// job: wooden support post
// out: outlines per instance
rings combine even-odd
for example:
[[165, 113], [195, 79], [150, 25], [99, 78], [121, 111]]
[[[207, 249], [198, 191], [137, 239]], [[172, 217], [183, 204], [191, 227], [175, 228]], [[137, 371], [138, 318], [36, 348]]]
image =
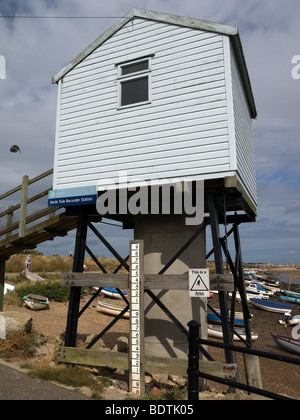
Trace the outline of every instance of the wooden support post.
[[18, 233], [19, 238], [24, 238], [26, 235], [26, 222], [27, 210], [28, 192], [28, 188], [29, 178], [26, 174], [22, 179], [22, 183], [21, 198], [20, 206], [19, 227], [19, 235]]
[[4, 291], [5, 273], [5, 263], [6, 259], [4, 258], [0, 258], [0, 312], [4, 311], [3, 310], [3, 305]]
[[234, 238], [237, 258], [236, 256], [236, 270], [238, 274], [238, 288], [242, 303], [243, 309], [244, 319], [246, 338], [250, 346], [252, 345], [252, 341], [251, 330], [249, 321], [251, 318], [247, 303], [247, 299], [245, 285], [243, 270], [243, 262], [241, 248], [240, 238], [238, 225], [234, 225]]
[[[72, 286], [70, 292], [69, 306], [66, 330], [65, 345], [68, 347], [75, 347], [76, 345], [77, 329], [78, 325], [79, 309], [80, 304], [81, 288], [80, 286]], [[84, 260], [87, 231], [87, 226], [88, 218], [83, 209], [79, 215], [77, 228], [75, 249], [74, 256], [73, 271], [78, 273], [82, 273], [83, 271]]]
[[261, 375], [260, 365], [260, 361], [258, 356], [248, 354], [244, 354], [244, 362], [246, 375], [247, 383], [248, 385], [256, 388], [263, 389], [263, 385]]
[[[252, 346], [252, 341], [250, 324], [249, 320], [251, 318], [247, 303], [245, 285], [243, 270], [243, 261], [242, 257], [240, 237], [238, 225], [236, 224], [234, 227], [234, 233], [235, 245], [237, 257], [237, 265], [236, 269], [238, 273], [239, 291], [240, 295], [242, 299], [242, 304], [243, 308], [245, 329], [247, 342]], [[244, 362], [247, 381], [248, 385], [262, 389], [263, 387], [260, 366], [260, 361], [258, 356], [248, 354], [244, 354]]]

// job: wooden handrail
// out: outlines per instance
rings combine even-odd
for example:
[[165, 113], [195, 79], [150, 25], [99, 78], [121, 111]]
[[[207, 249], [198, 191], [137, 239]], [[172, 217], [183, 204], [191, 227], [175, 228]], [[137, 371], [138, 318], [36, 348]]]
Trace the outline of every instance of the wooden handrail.
[[[7, 218], [5, 225], [5, 228], [0, 229], [0, 237], [6, 234], [6, 238], [0, 241], [0, 243], [7, 240], [7, 238], [11, 237], [13, 232], [17, 230], [19, 238], [24, 238], [26, 235], [27, 225], [48, 215], [54, 215], [55, 213], [61, 207], [46, 207], [28, 216], [27, 213], [27, 209], [28, 205], [48, 195], [48, 193], [52, 188], [48, 188], [32, 197], [28, 198], [28, 186], [54, 173], [52, 168], [42, 174], [30, 180], [29, 180], [28, 176], [24, 176], [22, 180], [22, 185], [19, 186], [0, 196], [0, 201], [20, 190], [21, 193], [20, 202], [14, 205], [11, 205], [5, 210], [0, 213], [0, 218]], [[19, 210], [18, 220], [13, 220], [14, 213]]]

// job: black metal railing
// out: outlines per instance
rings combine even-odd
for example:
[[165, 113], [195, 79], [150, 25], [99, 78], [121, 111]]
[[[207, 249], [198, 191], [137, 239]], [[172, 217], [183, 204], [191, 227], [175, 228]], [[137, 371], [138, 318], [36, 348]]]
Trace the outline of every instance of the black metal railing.
[[199, 377], [222, 384], [238, 389], [251, 393], [259, 395], [276, 400], [294, 400], [292, 398], [255, 387], [237, 382], [230, 379], [226, 379], [204, 373], [199, 370], [199, 359], [200, 355], [199, 344], [214, 347], [236, 352], [257, 356], [295, 365], [300, 365], [300, 360], [298, 359], [277, 354], [260, 351], [253, 348], [241, 347], [233, 345], [226, 345], [223, 343], [199, 338], [199, 332], [200, 324], [196, 321], [190, 321], [188, 324], [189, 330], [189, 334], [188, 338], [189, 342], [188, 367], [188, 400], [199, 400]]

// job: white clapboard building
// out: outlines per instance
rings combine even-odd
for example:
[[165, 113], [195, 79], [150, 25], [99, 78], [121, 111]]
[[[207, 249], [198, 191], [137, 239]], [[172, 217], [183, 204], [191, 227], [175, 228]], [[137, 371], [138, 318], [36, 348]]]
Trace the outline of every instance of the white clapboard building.
[[100, 185], [110, 181], [117, 186], [121, 175], [129, 182], [136, 180], [151, 180], [159, 183], [175, 180], [204, 180], [205, 186], [218, 185], [232, 192], [242, 193], [241, 206], [255, 216], [257, 206], [256, 183], [252, 129], [252, 119], [257, 118], [257, 113], [238, 29], [234, 26], [137, 9], [133, 9], [96, 40], [53, 77], [53, 83], [58, 83], [58, 97], [53, 189], [49, 195], [49, 205], [77, 205], [95, 202]]

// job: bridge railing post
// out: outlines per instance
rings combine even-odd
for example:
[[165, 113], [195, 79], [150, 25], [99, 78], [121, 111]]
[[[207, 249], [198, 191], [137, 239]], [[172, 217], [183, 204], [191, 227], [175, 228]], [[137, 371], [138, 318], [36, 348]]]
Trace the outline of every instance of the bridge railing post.
[[26, 235], [26, 222], [27, 210], [28, 192], [28, 188], [29, 178], [26, 174], [22, 179], [21, 199], [20, 206], [19, 227], [19, 235], [18, 233], [19, 238], [24, 238]]

